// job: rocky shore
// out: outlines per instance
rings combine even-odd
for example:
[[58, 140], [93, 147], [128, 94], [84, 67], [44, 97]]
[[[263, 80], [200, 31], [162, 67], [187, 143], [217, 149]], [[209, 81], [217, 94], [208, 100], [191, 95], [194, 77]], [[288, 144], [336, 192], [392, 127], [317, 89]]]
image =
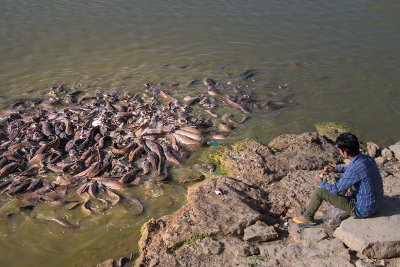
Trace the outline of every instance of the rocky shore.
[[[214, 176], [189, 188], [187, 204], [173, 214], [157, 219], [152, 219], [144, 225], [140, 242], [140, 254], [135, 262], [131, 261], [127, 265], [146, 266], [400, 266], [400, 236], [396, 230], [400, 224], [400, 142], [385, 149], [373, 143], [367, 143], [365, 152], [374, 157], [380, 169], [383, 178], [385, 199], [383, 209], [372, 218], [355, 220], [343, 214], [341, 226], [330, 226], [323, 223], [313, 227], [305, 228], [294, 225], [284, 225], [289, 218], [302, 212], [308, 203], [312, 192], [316, 186], [313, 181], [316, 174], [320, 174], [326, 164], [345, 164], [329, 139], [316, 133], [305, 133], [298, 135], [290, 134], [277, 137], [266, 146], [252, 140], [241, 141], [231, 146], [219, 146], [211, 149], [210, 157], [224, 174]], [[109, 260], [97, 266], [113, 266], [120, 265], [122, 261]], [[332, 183], [341, 176], [331, 173], [326, 179]], [[316, 217], [321, 218], [327, 210], [327, 206], [323, 205]]]

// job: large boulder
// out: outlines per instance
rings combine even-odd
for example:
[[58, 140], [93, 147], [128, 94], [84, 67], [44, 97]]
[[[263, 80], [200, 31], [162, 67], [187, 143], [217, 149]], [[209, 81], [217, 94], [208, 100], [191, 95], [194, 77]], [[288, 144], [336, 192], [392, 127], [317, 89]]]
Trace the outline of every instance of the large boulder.
[[330, 238], [330, 229], [327, 227], [301, 228], [295, 224], [289, 227], [289, 232], [292, 242], [288, 243], [280, 242], [271, 244], [267, 243], [260, 244], [259, 247], [260, 256], [258, 257], [256, 262], [258, 266], [335, 266], [353, 266], [349, 252], [344, 246], [342, 242], [336, 239]]
[[389, 198], [385, 199], [382, 210], [373, 217], [365, 219], [358, 219], [350, 218], [342, 222], [340, 226], [334, 231], [334, 236], [344, 242], [347, 246], [369, 258], [375, 258], [379, 259], [400, 256], [400, 231], [398, 231], [400, 224], [400, 198], [398, 197]]
[[243, 239], [247, 241], [258, 241], [256, 242], [263, 241], [267, 241], [278, 238], [278, 234], [273, 226], [269, 226], [263, 222], [259, 221], [258, 220], [255, 224], [248, 227], [244, 229], [244, 234]]
[[[272, 209], [276, 214], [275, 210], [285, 210], [286, 216], [291, 217], [300, 215], [306, 208], [311, 198], [313, 192], [317, 187], [314, 181], [316, 175], [320, 175], [323, 171], [312, 171], [299, 170], [290, 172], [283, 178], [279, 182], [266, 187], [273, 209]], [[330, 174], [323, 177], [325, 181], [332, 184], [341, 176], [337, 174]], [[321, 217], [323, 213], [327, 210], [327, 205], [323, 204], [316, 215], [316, 217]]]
[[259, 186], [271, 183], [279, 180], [285, 176], [291, 171], [300, 170], [317, 170], [321, 169], [328, 164], [336, 164], [342, 160], [338, 151], [335, 147], [324, 138], [315, 133], [305, 133], [300, 135], [292, 134], [288, 134], [282, 135], [276, 138], [269, 143], [268, 147], [252, 140], [248, 140], [236, 143], [230, 147], [217, 148], [215, 152], [209, 156], [219, 164], [228, 176], [244, 180], [248, 183]]
[[[264, 191], [248, 185], [242, 181], [235, 179], [222, 176], [216, 176], [206, 180], [201, 183], [189, 188], [188, 193], [188, 203], [174, 214], [165, 216], [157, 220], [152, 219], [145, 224], [143, 233], [139, 243], [142, 250], [138, 265], [141, 266], [156, 266], [160, 264], [157, 259], [162, 259], [162, 266], [177, 266], [178, 262], [175, 252], [183, 246], [189, 245], [199, 239], [207, 237], [213, 237], [221, 235], [242, 236], [245, 228], [260, 220], [264, 220], [268, 221], [268, 214], [267, 197]], [[222, 194], [216, 194], [216, 189], [222, 190]]]

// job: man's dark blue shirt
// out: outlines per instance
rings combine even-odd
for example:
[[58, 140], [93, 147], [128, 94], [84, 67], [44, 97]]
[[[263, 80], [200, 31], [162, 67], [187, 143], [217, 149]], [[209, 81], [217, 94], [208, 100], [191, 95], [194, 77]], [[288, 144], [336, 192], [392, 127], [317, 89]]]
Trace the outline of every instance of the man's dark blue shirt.
[[369, 217], [381, 207], [383, 199], [383, 188], [382, 179], [378, 168], [373, 158], [369, 156], [360, 153], [352, 159], [350, 163], [345, 167], [336, 167], [334, 171], [345, 174], [334, 184], [329, 184], [322, 181], [318, 185], [326, 189], [331, 193], [336, 195], [340, 192], [354, 186], [356, 191], [353, 194], [353, 200], [355, 203], [355, 212], [358, 217], [363, 218]]

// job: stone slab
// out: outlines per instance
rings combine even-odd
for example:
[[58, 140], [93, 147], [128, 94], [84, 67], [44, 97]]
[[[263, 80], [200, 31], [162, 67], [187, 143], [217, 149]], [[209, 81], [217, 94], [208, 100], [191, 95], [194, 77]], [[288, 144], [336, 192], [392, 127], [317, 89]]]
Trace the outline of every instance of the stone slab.
[[400, 256], [400, 233], [399, 229], [400, 225], [400, 199], [398, 195], [384, 200], [382, 209], [373, 217], [365, 219], [355, 219], [351, 218], [344, 220], [341, 224], [335, 231], [333, 235], [342, 241], [350, 248], [364, 255], [369, 258], [380, 259]]
[[273, 226], [269, 226], [263, 222], [259, 221], [258, 220], [255, 224], [248, 227], [244, 229], [244, 235], [243, 239], [247, 241], [264, 241], [262, 242], [268, 241], [274, 239], [278, 237], [278, 233], [276, 231]]
[[400, 141], [398, 142], [393, 145], [389, 146], [389, 149], [394, 152], [394, 155], [396, 159], [400, 161]]

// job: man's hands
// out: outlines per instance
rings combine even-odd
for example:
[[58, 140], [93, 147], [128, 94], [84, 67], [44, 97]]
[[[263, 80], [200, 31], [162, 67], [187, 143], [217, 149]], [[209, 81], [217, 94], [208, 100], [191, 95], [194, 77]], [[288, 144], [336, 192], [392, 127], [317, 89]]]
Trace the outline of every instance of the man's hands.
[[335, 167], [332, 166], [332, 165], [328, 165], [324, 167], [324, 172], [335, 172]]
[[[335, 167], [332, 166], [332, 165], [328, 165], [324, 167], [324, 173], [335, 172]], [[320, 175], [317, 175], [315, 179], [315, 182], [318, 186], [320, 182], [323, 181]]]

